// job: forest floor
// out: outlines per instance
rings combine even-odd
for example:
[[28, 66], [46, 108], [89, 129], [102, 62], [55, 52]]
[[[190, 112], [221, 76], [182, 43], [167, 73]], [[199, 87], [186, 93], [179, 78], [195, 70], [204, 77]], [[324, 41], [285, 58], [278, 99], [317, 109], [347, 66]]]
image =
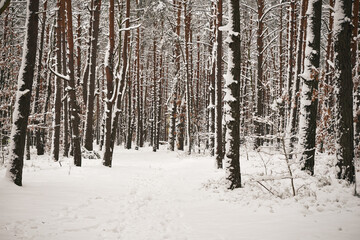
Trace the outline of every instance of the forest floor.
[[[150, 148], [135, 150], [125, 150], [119, 146], [114, 153], [113, 168], [102, 167], [101, 160], [84, 159], [82, 168], [72, 167], [68, 159], [62, 159], [62, 167], [44, 157], [38, 157], [25, 163], [23, 181], [24, 187], [17, 187], [4, 178], [5, 168], [0, 169], [0, 240], [24, 239], [47, 240], [83, 239], [88, 240], [95, 239], [148, 240], [174, 239], [185, 240], [230, 240], [239, 239], [248, 240], [257, 239], [261, 240], [330, 239], [360, 239], [360, 198], [353, 196], [353, 186], [348, 186], [345, 182], [336, 180], [333, 176], [332, 157], [324, 154], [318, 157], [315, 177], [307, 177], [299, 171], [294, 171], [296, 196], [292, 198], [292, 190], [289, 179], [280, 179], [287, 175], [287, 168], [284, 160], [280, 154], [248, 153], [242, 152], [241, 160], [243, 188], [232, 191], [227, 190], [224, 181], [224, 171], [215, 169], [214, 160], [208, 156], [196, 154], [189, 156], [182, 153], [163, 150], [153, 153]], [[265, 189], [260, 183], [272, 192]]]

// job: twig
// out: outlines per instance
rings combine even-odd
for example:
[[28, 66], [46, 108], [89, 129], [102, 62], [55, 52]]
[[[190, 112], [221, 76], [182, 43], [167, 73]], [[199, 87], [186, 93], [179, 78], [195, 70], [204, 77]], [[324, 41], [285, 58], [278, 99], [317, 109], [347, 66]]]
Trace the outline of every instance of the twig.
[[259, 181], [256, 182], [260, 185], [273, 195], [277, 197], [281, 198], [281, 197], [275, 194], [269, 189]]

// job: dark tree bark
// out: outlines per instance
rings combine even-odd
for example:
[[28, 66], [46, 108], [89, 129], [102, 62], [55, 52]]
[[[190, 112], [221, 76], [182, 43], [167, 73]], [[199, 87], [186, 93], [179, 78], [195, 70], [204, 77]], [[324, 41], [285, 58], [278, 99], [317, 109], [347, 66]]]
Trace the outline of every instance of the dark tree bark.
[[292, 100], [290, 112], [290, 118], [289, 122], [290, 130], [290, 149], [289, 158], [292, 159], [292, 153], [294, 145], [296, 141], [296, 137], [298, 130], [298, 118], [299, 104], [300, 76], [299, 76], [302, 70], [303, 44], [304, 31], [306, 31], [305, 27], [306, 19], [306, 15], [308, 0], [302, 0], [301, 11], [301, 16], [297, 42], [296, 59], [295, 82], [293, 87]]
[[296, 1], [294, 0], [290, 0], [289, 22], [288, 35], [288, 59], [287, 80], [287, 88], [288, 102], [288, 106], [287, 110], [290, 114], [291, 109], [291, 105], [292, 93], [294, 74], [294, 56], [295, 36], [294, 38], [296, 31], [295, 32], [296, 24]]
[[[61, 99], [62, 83], [62, 79], [57, 75], [55, 81], [54, 104], [53, 129], [52, 144], [52, 149], [51, 153], [53, 161], [59, 161], [60, 139], [60, 133], [61, 111]], [[62, 42], [62, 30], [64, 13], [65, 9], [64, 8], [64, 4], [59, 0], [57, 1], [58, 13], [56, 31], [56, 70], [58, 73], [62, 72], [62, 64], [61, 51], [67, 51], [64, 49], [62, 49], [61, 40]]]
[[216, 74], [216, 108], [215, 115], [216, 115], [215, 119], [216, 123], [215, 122], [216, 128], [216, 144], [215, 155], [217, 164], [217, 168], [222, 168], [223, 153], [222, 144], [223, 146], [222, 131], [222, 114], [223, 116], [222, 109], [222, 68], [222, 33], [219, 29], [222, 25], [222, 17], [223, 13], [222, 8], [223, 8], [223, 4], [222, 0], [218, 0], [217, 23], [218, 30], [217, 33], [217, 58], [216, 65], [217, 63]]
[[[177, 90], [180, 67], [180, 42], [176, 40], [175, 49], [175, 68], [176, 66], [175, 75], [175, 82], [172, 90], [171, 105], [171, 110], [170, 121], [169, 140], [170, 150], [173, 151], [175, 150], [176, 133], [176, 129], [177, 107], [177, 96], [178, 88]], [[174, 0], [173, 4], [177, 7], [176, 15], [177, 14], [176, 26], [174, 30], [174, 31], [179, 39], [180, 35], [180, 31], [181, 15], [181, 2], [179, 1]]]
[[113, 101], [112, 98], [115, 90], [113, 84], [114, 76], [113, 71], [114, 73], [114, 64], [113, 55], [115, 43], [114, 38], [115, 34], [114, 33], [114, 0], [110, 0], [109, 9], [109, 43], [106, 57], [105, 62], [106, 62], [105, 66], [107, 86], [107, 98], [105, 112], [105, 133], [104, 139], [105, 145], [104, 143], [105, 150], [103, 160], [103, 165], [108, 167], [112, 167], [112, 157], [111, 142], [112, 116]]
[[91, 52], [91, 47], [92, 39], [91, 39], [93, 27], [94, 17], [94, 1], [96, 0], [91, 0], [90, 7], [90, 13], [89, 32], [89, 39], [87, 43], [88, 44], [88, 48], [87, 55], [86, 64], [84, 70], [83, 78], [82, 83], [83, 89], [82, 87], [83, 92], [82, 90], [84, 104], [85, 106], [87, 105], [88, 87], [89, 74], [90, 70]]
[[[210, 155], [213, 156], [215, 155], [215, 96], [216, 98], [215, 89], [215, 85], [216, 81], [215, 80], [216, 76], [215, 73], [216, 69], [215, 60], [215, 40], [211, 40], [212, 57], [210, 67], [211, 68], [210, 79], [209, 95], [210, 95], [209, 117], [209, 127], [210, 133], [209, 131], [210, 137], [209, 139]], [[216, 20], [215, 18], [212, 22], [210, 19], [210, 30], [213, 25], [214, 30], [214, 34], [212, 35], [216, 36]], [[212, 7], [214, 10], [214, 14], [216, 13], [215, 8], [213, 5], [214, 3], [212, 2]]]
[[358, 40], [359, 32], [359, 1], [355, 0], [353, 6], [353, 21], [352, 40], [351, 44], [352, 60], [352, 67], [354, 79], [354, 89], [355, 97], [354, 95], [355, 111], [355, 136], [354, 134], [355, 142], [355, 157], [360, 158], [360, 71], [359, 50], [359, 38]]
[[[140, 55], [141, 57], [140, 50], [140, 39], [141, 37], [140, 28], [137, 29], [136, 46], [136, 104], [137, 114], [136, 135], [136, 149], [143, 146], [141, 144], [143, 136], [143, 125], [142, 106], [142, 97], [141, 90], [140, 90], [142, 87], [140, 81]], [[141, 5], [139, 5], [139, 0], [137, 0], [136, 3], [139, 9], [140, 6], [141, 8]], [[138, 12], [138, 17], [140, 16], [140, 12]]]
[[69, 82], [68, 80], [69, 87], [67, 93], [69, 98], [70, 115], [72, 131], [72, 141], [74, 161], [75, 166], [81, 166], [82, 162], [81, 155], [81, 149], [80, 140], [81, 140], [79, 128], [80, 124], [80, 115], [79, 117], [80, 109], [76, 99], [75, 87], [75, 82], [74, 59], [74, 43], [73, 39], [72, 18], [72, 11], [71, 0], [66, 0], [67, 24], [67, 38], [68, 50], [69, 72]]
[[334, 26], [336, 26], [334, 30], [334, 48], [335, 56], [334, 63], [335, 67], [334, 82], [335, 82], [336, 106], [337, 111], [336, 114], [337, 142], [337, 161], [336, 165], [337, 169], [337, 177], [340, 179], [345, 179], [351, 183], [355, 183], [354, 152], [354, 134], [353, 111], [353, 86], [351, 62], [351, 50], [350, 52], [351, 34], [352, 29], [351, 22], [347, 19], [351, 19], [352, 1], [344, 0], [336, 0], [334, 9], [344, 14], [335, 14], [334, 21]]
[[189, 53], [190, 51], [190, 46], [188, 46], [192, 43], [190, 41], [191, 23], [191, 10], [190, 5], [191, 3], [189, 1], [185, 0], [184, 5], [184, 12], [185, 34], [185, 53], [186, 75], [185, 89], [186, 99], [186, 125], [187, 147], [187, 154], [191, 154], [192, 143], [191, 134], [191, 120], [190, 116], [191, 106], [191, 95], [190, 91], [191, 77], [192, 66], [191, 66]]
[[95, 85], [96, 69], [98, 42], [99, 30], [100, 16], [101, 0], [95, 0], [94, 5], [95, 9], [93, 14], [94, 16], [94, 20], [92, 26], [91, 43], [90, 52], [90, 73], [88, 86], [82, 86], [84, 87], [88, 87], [87, 98], [86, 113], [85, 136], [84, 143], [84, 147], [89, 151], [93, 151], [93, 137], [94, 133], [93, 126], [94, 106], [95, 95]]
[[158, 135], [157, 126], [157, 120], [158, 122], [157, 115], [157, 106], [158, 102], [157, 97], [157, 70], [157, 61], [156, 48], [157, 44], [155, 36], [154, 35], [153, 46], [153, 90], [152, 96], [153, 106], [152, 113], [153, 111], [152, 131], [152, 142], [153, 152], [156, 152], [158, 148], [157, 143], [157, 133]]
[[0, 9], [0, 15], [6, 10], [10, 3], [10, 0], [5, 0], [4, 4], [3, 5]]
[[229, 60], [227, 72], [225, 78], [226, 82], [225, 105], [226, 133], [226, 151], [225, 156], [226, 178], [228, 182], [228, 188], [232, 189], [241, 187], [240, 159], [239, 155], [240, 139], [239, 132], [240, 116], [239, 107], [240, 97], [239, 95], [240, 91], [239, 87], [240, 83], [240, 64], [241, 60], [240, 43], [240, 23], [239, 0], [229, 0], [229, 20], [232, 24], [231, 28], [231, 32], [229, 32], [230, 44], [229, 42], [228, 58]]
[[30, 111], [31, 94], [34, 75], [37, 48], [38, 22], [39, 1], [35, 0], [29, 0], [27, 4], [27, 24], [25, 27], [26, 31], [23, 49], [24, 49], [22, 58], [23, 58], [18, 79], [18, 86], [13, 117], [13, 122], [11, 136], [11, 140], [13, 143], [10, 149], [10, 155], [7, 172], [7, 177], [17, 185], [22, 186], [23, 161], [28, 118]]
[[257, 148], [261, 146], [263, 142], [264, 128], [263, 124], [261, 120], [264, 116], [264, 100], [263, 96], [264, 96], [263, 62], [263, 51], [264, 45], [263, 40], [264, 22], [263, 18], [264, 10], [265, 5], [264, 0], [257, 0], [258, 12], [258, 17], [257, 40], [257, 92], [256, 111], [256, 115], [258, 119], [255, 123], [255, 133], [256, 137], [254, 147]]
[[[64, 148], [63, 146], [64, 153], [63, 151], [63, 156], [68, 157], [69, 155], [70, 146], [69, 139], [69, 132], [71, 132], [71, 130], [69, 127], [69, 115], [68, 111], [69, 107], [68, 102], [68, 98], [66, 94], [66, 90], [68, 85], [67, 81], [64, 81], [63, 96], [64, 94], [63, 103], [63, 144]], [[61, 25], [61, 49], [63, 49], [62, 53], [61, 51], [62, 57], [62, 73], [65, 77], [67, 74], [67, 65], [66, 38], [66, 22], [65, 11], [61, 11], [61, 20], [62, 18]], [[61, 0], [61, 8], [65, 10], [65, 2]]]
[[309, 0], [308, 13], [307, 34], [305, 54], [304, 71], [301, 75], [303, 80], [301, 100], [300, 121], [299, 125], [300, 137], [299, 142], [302, 150], [301, 154], [302, 170], [308, 171], [312, 176], [314, 173], [315, 145], [316, 133], [316, 122], [318, 99], [318, 84], [320, 76], [319, 64], [320, 62], [320, 38], [321, 22], [322, 0]]
[[[46, 16], [47, 9], [47, 5], [48, 1], [46, 0], [43, 5], [42, 21], [40, 37], [39, 55], [38, 60], [37, 77], [34, 104], [34, 109], [35, 119], [34, 124], [36, 125], [41, 123], [38, 119], [37, 114], [40, 113], [40, 104], [39, 102], [40, 88], [42, 85], [43, 78], [42, 75], [42, 71], [43, 67], [42, 63], [44, 44], [45, 31], [47, 15]], [[36, 143], [37, 155], [43, 155], [45, 151], [44, 147], [44, 141], [43, 136], [41, 133], [43, 130], [37, 126], [36, 127], [35, 131], [36, 139]]]

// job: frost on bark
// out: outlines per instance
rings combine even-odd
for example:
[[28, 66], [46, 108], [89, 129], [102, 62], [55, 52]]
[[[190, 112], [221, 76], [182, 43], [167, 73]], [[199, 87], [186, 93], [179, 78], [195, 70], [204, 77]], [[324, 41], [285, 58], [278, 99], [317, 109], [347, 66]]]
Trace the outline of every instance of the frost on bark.
[[11, 141], [9, 163], [8, 161], [7, 177], [17, 185], [22, 187], [22, 179], [23, 161], [27, 126], [28, 122], [28, 118], [30, 111], [31, 94], [33, 81], [36, 57], [37, 47], [38, 23], [38, 19], [39, 1], [35, 0], [29, 0], [27, 4], [26, 31], [23, 48], [23, 52], [22, 61], [18, 78], [18, 88], [15, 103], [15, 108], [13, 116], [13, 122], [11, 134]]
[[337, 157], [337, 177], [340, 179], [345, 179], [352, 183], [355, 181], [354, 154], [354, 139], [353, 108], [353, 85], [351, 63], [351, 53], [350, 49], [351, 35], [352, 28], [350, 19], [351, 19], [352, 2], [348, 0], [337, 0], [335, 4], [334, 29], [334, 50], [335, 54], [334, 59], [335, 72], [334, 76], [336, 103], [336, 121], [337, 149], [336, 153]]
[[240, 116], [239, 107], [240, 63], [240, 23], [239, 0], [229, 0], [229, 22], [226, 28], [230, 32], [227, 40], [225, 41], [229, 43], [228, 58], [228, 65], [227, 72], [225, 76], [225, 104], [226, 134], [225, 140], [226, 142], [225, 164], [226, 174], [226, 178], [228, 182], [228, 188], [232, 189], [241, 187], [240, 161], [239, 156], [240, 139], [239, 132]]
[[320, 41], [321, 19], [322, 0], [310, 0], [309, 2], [308, 17], [305, 54], [304, 71], [301, 75], [303, 82], [302, 86], [301, 105], [299, 124], [299, 141], [301, 154], [302, 170], [308, 171], [312, 176], [314, 172], [315, 142], [316, 132], [316, 120], [318, 100], [318, 85], [320, 74], [319, 70], [320, 54]]

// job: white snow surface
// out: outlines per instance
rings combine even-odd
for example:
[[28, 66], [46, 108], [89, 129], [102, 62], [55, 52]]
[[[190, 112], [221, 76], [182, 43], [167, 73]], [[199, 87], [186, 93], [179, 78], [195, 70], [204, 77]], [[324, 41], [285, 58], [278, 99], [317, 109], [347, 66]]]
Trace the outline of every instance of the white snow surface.
[[[352, 187], [333, 178], [335, 171], [331, 164], [333, 157], [326, 155], [317, 155], [316, 177], [305, 177], [301, 171], [294, 171], [297, 196], [291, 197], [289, 179], [268, 181], [269, 178], [284, 175], [286, 166], [280, 155], [261, 155], [267, 166], [266, 174], [259, 153], [249, 152], [249, 161], [242, 148], [241, 166], [242, 170], [243, 188], [230, 191], [225, 188], [224, 171], [215, 169], [215, 160], [209, 156], [195, 155], [188, 156], [183, 153], [163, 150], [153, 153], [149, 147], [138, 151], [117, 147], [114, 152], [113, 169], [102, 166], [101, 159], [97, 160], [84, 159], [82, 168], [70, 166], [71, 159], [62, 159], [62, 166], [49, 160], [47, 156], [37, 157], [33, 154], [34, 160], [25, 161], [23, 187], [16, 186], [4, 178], [0, 178], [0, 240], [23, 239], [50, 240], [63, 239], [107, 239], [138, 240], [185, 239], [191, 240], [204, 239], [225, 240], [242, 239], [246, 240], [261, 239], [271, 240], [320, 239], [360, 239], [360, 199], [354, 196]], [[252, 179], [263, 175], [265, 185], [282, 198], [272, 195]], [[0, 174], [5, 175], [5, 169], [1, 169]]]

